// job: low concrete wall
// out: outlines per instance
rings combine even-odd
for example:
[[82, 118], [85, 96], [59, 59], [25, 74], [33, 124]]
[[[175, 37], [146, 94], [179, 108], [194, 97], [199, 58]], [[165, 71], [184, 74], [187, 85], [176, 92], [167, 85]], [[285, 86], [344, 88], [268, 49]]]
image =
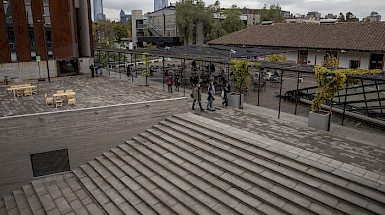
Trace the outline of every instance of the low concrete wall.
[[71, 170], [74, 169], [106, 151], [122, 143], [162, 120], [174, 114], [183, 113], [187, 113], [187, 97], [178, 98], [134, 103], [65, 111], [35, 114], [0, 118], [0, 196], [19, 188], [33, 179], [33, 175], [30, 154], [38, 153], [62, 149], [68, 149]]
[[94, 58], [79, 58], [79, 73], [82, 74], [91, 74], [90, 65], [94, 64]]
[[[4, 76], [8, 76], [8, 78], [11, 82], [11, 78], [13, 78], [17, 77], [21, 80], [33, 79], [46, 78], [48, 77], [47, 69], [47, 65], [46, 61], [42, 61], [38, 62], [34, 61], [36, 62], [28, 62], [8, 63], [0, 64], [0, 81], [4, 81]], [[49, 63], [50, 77], [56, 77], [58, 76], [57, 65], [57, 61], [55, 60], [49, 60]]]

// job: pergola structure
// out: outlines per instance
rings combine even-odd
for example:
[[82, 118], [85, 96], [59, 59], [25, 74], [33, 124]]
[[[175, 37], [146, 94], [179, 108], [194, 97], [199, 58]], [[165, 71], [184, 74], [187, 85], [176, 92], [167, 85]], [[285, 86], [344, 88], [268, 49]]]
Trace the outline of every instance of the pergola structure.
[[[287, 50], [270, 49], [266, 49], [251, 47], [233, 47], [221, 45], [211, 46], [202, 46], [193, 45], [189, 46], [170, 47], [151, 49], [128, 50], [114, 49], [96, 49], [96, 52], [118, 53], [127, 54], [131, 54], [131, 63], [132, 61], [132, 55], [138, 55], [146, 54], [150, 56], [163, 57], [163, 80], [165, 71], [164, 58], [180, 59], [183, 66], [186, 60], [205, 61], [205, 62], [222, 64], [227, 66], [227, 72], [229, 72], [230, 60], [234, 58], [248, 59], [259, 64], [259, 75], [258, 86], [261, 86], [261, 73], [266, 69], [281, 71], [281, 77], [279, 82], [280, 86], [278, 118], [280, 118], [282, 93], [283, 76], [285, 72], [292, 72], [297, 73], [297, 88], [293, 97], [295, 100], [296, 105], [295, 110], [295, 116], [297, 113], [297, 107], [299, 99], [298, 92], [299, 92], [300, 74], [314, 74], [314, 66], [292, 63], [284, 63], [256, 60], [257, 58], [273, 54], [287, 53]], [[365, 92], [363, 82], [366, 80], [376, 81], [377, 93], [385, 92], [385, 90], [380, 90], [377, 85], [377, 82], [385, 83], [385, 76], [382, 72], [381, 74], [371, 75], [347, 75], [348, 78], [360, 79], [362, 84], [362, 88], [365, 98]], [[342, 114], [342, 125], [344, 123], [347, 102], [345, 93], [344, 108]], [[385, 127], [385, 121], [373, 119], [372, 122], [378, 125]], [[185, 92], [186, 83], [185, 72], [185, 67], [182, 66], [184, 82], [184, 94]], [[381, 111], [385, 108], [381, 106], [381, 101], [385, 100], [379, 97], [378, 99]], [[258, 106], [260, 101], [260, 87], [258, 87]], [[134, 57], [135, 63], [136, 67], [136, 57]], [[332, 109], [333, 102], [330, 102]], [[358, 116], [356, 113], [354, 117]]]

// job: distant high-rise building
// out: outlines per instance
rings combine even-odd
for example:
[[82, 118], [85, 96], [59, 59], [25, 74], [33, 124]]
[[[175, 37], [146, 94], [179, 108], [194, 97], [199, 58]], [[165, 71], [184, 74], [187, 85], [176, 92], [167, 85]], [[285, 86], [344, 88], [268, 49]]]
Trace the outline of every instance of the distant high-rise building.
[[124, 11], [122, 9], [120, 12], [120, 22], [125, 23], [126, 21], [126, 16]]
[[94, 17], [94, 21], [96, 24], [98, 20], [101, 19], [105, 19], [105, 15], [103, 13], [103, 0], [93, 0]]
[[154, 11], [156, 11], [168, 6], [168, 0], [154, 0]]

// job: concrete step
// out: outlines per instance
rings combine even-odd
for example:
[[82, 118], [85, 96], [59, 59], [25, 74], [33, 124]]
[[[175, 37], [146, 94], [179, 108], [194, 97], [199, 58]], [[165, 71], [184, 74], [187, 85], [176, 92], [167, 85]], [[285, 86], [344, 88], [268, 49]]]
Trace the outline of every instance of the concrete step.
[[[306, 198], [300, 198], [302, 205], [304, 207], [317, 212], [316, 208], [323, 207], [323, 211], [329, 211], [333, 208], [344, 212], [348, 212], [352, 209], [363, 212], [366, 210], [379, 213], [382, 209], [378, 204], [371, 202], [369, 203], [366, 199], [358, 198], [342, 189], [335, 188], [330, 190], [328, 185], [324, 185], [322, 181], [313, 180], [312, 178], [299, 174], [295, 172], [291, 172], [287, 168], [283, 168], [277, 165], [258, 158], [253, 159], [253, 163], [247, 163], [247, 160], [231, 152], [232, 148], [225, 150], [218, 147], [218, 142], [215, 144], [207, 144], [212, 142], [212, 140], [207, 141], [207, 137], [200, 137], [203, 135], [193, 135], [200, 131], [184, 128], [169, 122], [161, 122], [161, 125], [167, 126], [175, 132], [176, 131], [188, 136], [187, 138], [194, 138], [207, 145], [205, 146], [207, 151], [213, 155], [221, 157], [231, 163], [237, 163], [237, 167], [249, 168], [252, 164], [257, 165], [263, 164], [262, 167], [265, 167], [260, 174], [267, 179], [272, 179], [278, 187], [276, 191], [270, 190], [278, 193], [282, 196], [291, 199], [292, 195], [298, 196], [305, 195]], [[312, 204], [318, 203], [316, 207], [309, 205], [311, 201]], [[350, 207], [344, 207], [347, 203]], [[181, 138], [180, 133], [177, 137]]]
[[25, 194], [22, 189], [18, 189], [20, 190], [13, 191], [13, 195], [16, 202], [17, 207], [21, 215], [32, 215], [32, 211], [31, 209], [28, 201]]
[[[326, 199], [319, 195], [314, 196], [320, 200], [324, 199], [323, 203], [333, 206], [335, 200], [331, 201], [330, 196], [331, 195], [344, 201], [337, 205], [337, 209], [347, 212], [350, 210], [345, 205], [345, 199], [358, 206], [375, 213], [384, 213], [384, 207], [380, 205], [385, 199], [380, 197], [383, 196], [383, 193], [370, 189], [361, 185], [353, 182], [346, 181], [342, 178], [323, 171], [316, 168], [307, 166], [285, 157], [267, 152], [267, 154], [265, 149], [259, 149], [259, 152], [254, 150], [257, 148], [253, 146], [254, 151], [250, 150], [247, 151], [251, 146], [243, 143], [245, 139], [231, 137], [228, 133], [222, 132], [218, 135], [219, 132], [213, 130], [213, 128], [203, 124], [200, 122], [194, 122], [194, 119], [177, 117], [177, 119], [173, 118], [167, 120], [171, 123], [175, 123], [175, 126], [162, 122], [163, 124], [168, 126], [174, 130], [181, 126], [185, 127], [185, 130], [182, 129], [182, 133], [189, 135], [196, 133], [204, 133], [209, 136], [213, 137], [216, 141], [212, 140], [206, 142], [210, 143], [216, 150], [220, 150], [224, 148], [234, 154], [249, 156], [255, 163], [262, 164], [276, 172], [280, 173], [284, 173], [285, 176], [305, 184], [305, 188], [303, 185], [294, 188], [299, 192], [306, 192], [311, 196], [317, 194], [316, 190], [309, 190], [309, 187], [319, 189], [329, 194]], [[204, 142], [208, 137], [200, 137], [203, 135], [193, 135], [193, 137]], [[254, 155], [259, 155], [263, 157], [264, 160], [253, 158]], [[221, 142], [226, 142], [230, 145], [219, 145], [218, 141]], [[244, 150], [241, 154], [237, 153], [235, 149]], [[314, 178], [314, 176], [320, 176], [320, 178]], [[336, 188], [335, 185], [343, 185]], [[210, 132], [215, 134], [211, 136]], [[352, 194], [353, 190], [356, 192]], [[332, 184], [329, 182], [335, 182]]]
[[[134, 204], [139, 204], [141, 197], [147, 200], [145, 203], [150, 207], [148, 204], [152, 204], [156, 202], [156, 204], [151, 206], [160, 214], [176, 214], [171, 208], [173, 205], [169, 202], [175, 202], [175, 199], [171, 199], [169, 195], [158, 187], [148, 179], [137, 172], [118, 156], [126, 153], [118, 148], [114, 148], [109, 152], [104, 154], [107, 159], [108, 159], [118, 167], [121, 175], [119, 178], [122, 182], [125, 187], [127, 183], [129, 186], [135, 185], [135, 189], [134, 187], [133, 190], [139, 190], [140, 186], [148, 188], [150, 187], [154, 189], [147, 189], [148, 192], [142, 191], [137, 191], [138, 195], [128, 189], [126, 189], [124, 194], [127, 199], [134, 201]], [[133, 176], [129, 177], [133, 172], [134, 174]], [[154, 196], [148, 196], [152, 194]]]
[[27, 198], [27, 200], [31, 209], [34, 214], [45, 214], [43, 207], [33, 187], [32, 188], [32, 184], [27, 184], [22, 187], [23, 191], [25, 194]]
[[[202, 210], [206, 214], [212, 214], [212, 212], [209, 208], [202, 204], [196, 199], [192, 197], [185, 189], [190, 187], [179, 178], [169, 172], [158, 163], [147, 158], [146, 154], [152, 153], [148, 150], [139, 151], [136, 150], [135, 147], [140, 147], [139, 144], [131, 141], [124, 145], [119, 146], [133, 159], [140, 164], [134, 167], [140, 172], [141, 172], [149, 179], [158, 186], [163, 188], [163, 189], [175, 198], [176, 201], [185, 208], [185, 210], [193, 214], [195, 213], [202, 214]], [[177, 213], [181, 213], [178, 210]]]
[[[181, 121], [184, 121], [198, 126], [200, 130], [204, 130], [205, 132], [214, 133], [225, 141], [229, 140], [230, 144], [234, 142], [233, 140], [237, 140], [245, 143], [250, 146], [255, 146], [260, 149], [264, 153], [270, 154], [272, 159], [277, 159], [277, 163], [278, 162], [283, 159], [282, 163], [287, 163], [287, 165], [292, 165], [291, 167], [295, 169], [300, 168], [299, 170], [308, 168], [308, 170], [313, 170], [314, 168], [318, 170], [322, 173], [332, 173], [330, 177], [324, 178], [324, 180], [329, 179], [328, 182], [334, 183], [338, 186], [341, 178], [354, 183], [361, 185], [366, 188], [372, 188], [368, 190], [373, 192], [374, 196], [380, 194], [385, 193], [385, 187], [364, 178], [359, 174], [356, 175], [339, 170], [323, 164], [319, 162], [315, 162], [314, 160], [304, 158], [294, 153], [286, 153], [288, 152], [274, 147], [260, 141], [268, 141], [273, 143], [277, 143], [276, 141], [272, 141], [266, 138], [262, 140], [255, 140], [255, 135], [250, 133], [246, 136], [242, 136], [235, 133], [229, 132], [232, 134], [229, 135], [228, 129], [221, 129], [215, 126], [211, 126], [199, 120], [191, 118], [192, 114], [184, 114], [175, 116], [175, 117]], [[301, 154], [302, 153], [313, 153], [302, 150]], [[356, 191], [356, 189], [352, 187], [351, 191]], [[289, 147], [294, 148], [296, 147], [286, 145]], [[383, 204], [385, 200], [381, 201], [382, 205]], [[252, 136], [251, 140], [248, 136]], [[371, 198], [371, 195], [366, 197]], [[222, 125], [228, 127], [228, 125]]]
[[[310, 177], [316, 177], [329, 183], [334, 186], [340, 187], [368, 199], [378, 203], [378, 205], [385, 204], [385, 199], [381, 197], [385, 192], [379, 189], [375, 189], [379, 186], [372, 187], [373, 183], [365, 181], [361, 178], [357, 180], [357, 176], [351, 174], [341, 173], [343, 171], [336, 170], [331, 173], [330, 171], [325, 171], [325, 166], [313, 161], [304, 159], [298, 159], [304, 163], [294, 159], [299, 156], [294, 156], [287, 153], [276, 153], [276, 151], [268, 151], [273, 148], [258, 145], [258, 143], [247, 138], [234, 137], [234, 134], [229, 135], [227, 131], [216, 130], [196, 120], [186, 117], [178, 117], [168, 119], [168, 121], [174, 122], [191, 130], [199, 131], [204, 130], [205, 133], [215, 138], [215, 139], [227, 142], [234, 147], [249, 153], [250, 152], [259, 155], [265, 159], [275, 162], [286, 169], [296, 171], [291, 175], [296, 176], [298, 171], [303, 172]], [[214, 134], [215, 135], [211, 135], [210, 132]]]
[[0, 200], [0, 215], [7, 215], [8, 214], [7, 211], [4, 201], [4, 200], [2, 197]]
[[16, 202], [14, 198], [13, 194], [9, 194], [5, 196], [4, 195], [4, 199], [5, 207], [8, 215], [9, 214], [13, 214], [17, 215], [20, 214], [20, 211], [18, 210]]
[[[206, 210], [205, 214], [213, 213], [213, 211], [220, 213], [225, 209], [234, 214], [237, 213], [231, 209], [234, 205], [231, 206], [221, 203], [221, 198], [225, 198], [230, 199], [231, 197], [217, 187], [198, 177], [181, 166], [187, 163], [179, 163], [183, 160], [171, 152], [167, 152], [158, 147], [153, 147], [158, 145], [157, 142], [150, 142], [141, 137], [135, 137], [134, 140], [141, 144], [132, 144], [131, 146], [137, 150], [142, 152], [145, 151], [145, 157], [151, 162], [157, 163], [157, 167], [153, 170], [158, 172], [171, 183], [183, 190], [197, 200], [212, 210]], [[246, 210], [253, 211], [253, 207], [248, 207], [241, 204], [238, 206]], [[220, 195], [212, 195], [212, 193], [218, 194], [219, 193], [223, 193]], [[204, 209], [205, 207], [200, 206], [199, 209]], [[240, 202], [233, 198], [234, 202]], [[191, 195], [192, 192], [195, 195]]]
[[[111, 187], [94, 168], [93, 164], [98, 162], [94, 160], [89, 162], [87, 165], [83, 165], [80, 167], [84, 172], [87, 176], [79, 179], [90, 193], [93, 197], [105, 211], [109, 214], [118, 214], [120, 215], [125, 213], [121, 210], [116, 203], [121, 201], [121, 197], [110, 192], [105, 192], [111, 189]], [[106, 178], [108, 174], [106, 171]]]
[[[142, 177], [138, 177], [133, 179], [128, 179], [123, 185], [125, 188], [125, 184], [129, 184], [131, 180], [135, 180], [136, 184], [141, 186], [141, 188], [135, 190], [133, 187], [133, 189], [136, 194], [140, 198], [147, 208], [146, 211], [141, 212], [146, 214], [167, 213], [172, 214], [173, 212], [158, 199], [151, 191], [148, 187], [152, 187], [148, 179]], [[112, 174], [116, 177], [117, 180], [125, 176], [125, 172], [118, 167], [118, 166], [114, 164], [113, 159], [117, 160], [116, 155], [111, 152], [103, 153], [104, 157], [97, 158], [104, 166], [110, 170]], [[112, 177], [108, 177], [110, 182]], [[109, 184], [116, 183], [116, 182], [113, 181]], [[113, 164], [109, 166], [109, 164]], [[154, 206], [157, 205], [157, 207]], [[119, 161], [114, 161], [117, 162]]]
[[[214, 175], [212, 178], [218, 177], [220, 183], [235, 188], [246, 194], [245, 197], [257, 199], [263, 203], [261, 209], [263, 213], [268, 213], [275, 210], [275, 213], [283, 212], [295, 214], [312, 214], [312, 212], [304, 207], [291, 203], [290, 200], [284, 198], [271, 192], [264, 187], [269, 185], [272, 187], [271, 183], [266, 180], [260, 180], [257, 176], [251, 179], [254, 181], [248, 181], [252, 174], [244, 173], [244, 168], [238, 168], [230, 163], [220, 158], [212, 156], [204, 150], [210, 150], [210, 148], [205, 149], [201, 148], [194, 151], [192, 155], [183, 154], [183, 158], [191, 160], [198, 160], [194, 165], [188, 164], [194, 167], [193, 171], [197, 173], [200, 178], [200, 171], [199, 167], [204, 167], [206, 172], [210, 172]], [[175, 135], [180, 138], [186, 139], [183, 134], [177, 133], [173, 130], [165, 128], [161, 126], [153, 126], [166, 133], [157, 137], [162, 138], [167, 138], [167, 135]], [[191, 147], [188, 143], [180, 141], [177, 145], [183, 149], [186, 146]], [[302, 197], [300, 195], [296, 195], [297, 199]], [[147, 132], [151, 132], [150, 128]], [[239, 200], [243, 202], [247, 200]], [[241, 175], [242, 177], [236, 176]]]

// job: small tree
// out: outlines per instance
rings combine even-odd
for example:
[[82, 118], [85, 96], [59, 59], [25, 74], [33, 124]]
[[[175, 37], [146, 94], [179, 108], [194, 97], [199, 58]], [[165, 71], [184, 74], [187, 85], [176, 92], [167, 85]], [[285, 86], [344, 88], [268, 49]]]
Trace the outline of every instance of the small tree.
[[255, 66], [258, 65], [258, 64], [250, 62], [246, 60], [243, 60], [233, 59], [229, 62], [231, 62], [233, 70], [233, 76], [235, 83], [236, 87], [235, 88], [241, 93], [244, 89], [248, 89], [250, 83], [249, 78], [251, 74], [249, 72], [249, 67]]
[[150, 75], [150, 59], [148, 55], [148, 53], [144, 53], [143, 56], [144, 62], [145, 60], [146, 68], [146, 72], [141, 74], [141, 76], [147, 77], [146, 78], [146, 86], [148, 83], [148, 78]]
[[324, 61], [322, 65], [322, 66], [330, 68], [336, 68], [338, 67], [340, 62], [339, 63], [339, 59], [337, 59], [337, 58], [333, 56], [328, 53], [327, 54], [326, 59]]
[[314, 99], [311, 107], [313, 112], [319, 113], [321, 109], [322, 104], [326, 101], [332, 99], [338, 90], [342, 90], [349, 86], [353, 84], [357, 84], [360, 80], [358, 79], [347, 78], [347, 75], [360, 75], [369, 74], [373, 75], [374, 74], [380, 73], [383, 71], [376, 69], [377, 70], [357, 69], [342, 69], [330, 70], [322, 66], [315, 66], [314, 69], [315, 74], [315, 78], [317, 81], [318, 89], [316, 95]]

